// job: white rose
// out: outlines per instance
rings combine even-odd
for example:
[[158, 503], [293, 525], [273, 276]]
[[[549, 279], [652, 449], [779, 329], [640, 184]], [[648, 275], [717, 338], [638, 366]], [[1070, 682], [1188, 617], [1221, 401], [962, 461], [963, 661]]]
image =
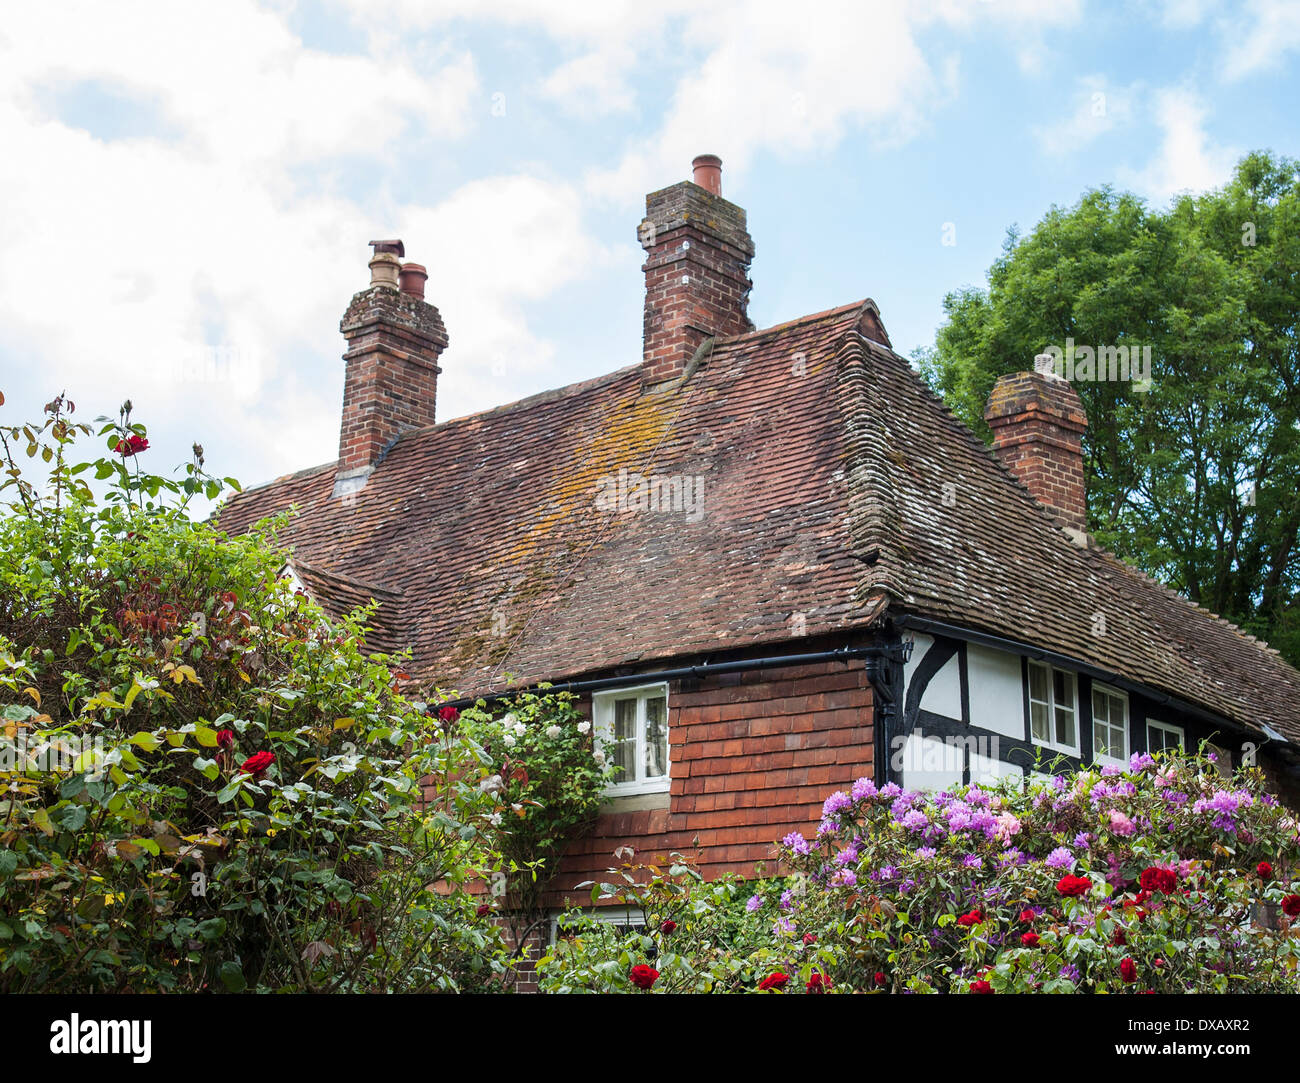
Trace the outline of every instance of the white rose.
[[554, 740], [560, 736], [562, 731], [560, 726], [556, 725], [550, 725], [545, 731], [546, 736], [550, 739]]
[[499, 826], [502, 821], [502, 814], [498, 812], [492, 814], [488, 817], [489, 823], [493, 826]]
[[585, 735], [589, 733], [591, 729], [591, 723], [588, 721], [583, 721], [578, 724], [577, 728], [580, 734]]
[[596, 749], [593, 755], [595, 761], [598, 765], [603, 767], [607, 761], [604, 753], [601, 749]]
[[519, 721], [516, 721], [513, 727], [514, 731], [517, 736], [523, 736], [526, 732], [527, 728], [525, 724]]
[[516, 744], [516, 738], [510, 734], [506, 734], [502, 739], [507, 748], [513, 748]]
[[483, 780], [479, 785], [480, 790], [485, 793], [492, 794], [499, 793], [505, 789], [505, 785], [501, 775], [495, 774]]
[[510, 728], [516, 725], [516, 717], [511, 712], [501, 718], [500, 723], [506, 728]]

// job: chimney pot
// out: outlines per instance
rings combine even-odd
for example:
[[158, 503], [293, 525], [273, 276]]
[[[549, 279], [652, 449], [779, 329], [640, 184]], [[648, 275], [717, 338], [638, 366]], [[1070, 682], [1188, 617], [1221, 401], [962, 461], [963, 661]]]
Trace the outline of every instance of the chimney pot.
[[721, 196], [721, 171], [722, 161], [718, 156], [710, 154], [696, 156], [693, 161], [693, 182], [717, 196]]
[[403, 242], [399, 239], [388, 239], [386, 240], [374, 240], [368, 243], [374, 250], [375, 254], [384, 253], [390, 253], [395, 255], [400, 259], [405, 258], [405, 251]]
[[422, 265], [411, 262], [402, 264], [399, 274], [400, 286], [402, 293], [423, 300], [425, 295], [425, 286], [428, 276], [426, 268]]
[[380, 286], [397, 290], [399, 286], [399, 278], [401, 267], [401, 263], [398, 257], [390, 252], [377, 252], [369, 262], [371, 274], [371, 287]]

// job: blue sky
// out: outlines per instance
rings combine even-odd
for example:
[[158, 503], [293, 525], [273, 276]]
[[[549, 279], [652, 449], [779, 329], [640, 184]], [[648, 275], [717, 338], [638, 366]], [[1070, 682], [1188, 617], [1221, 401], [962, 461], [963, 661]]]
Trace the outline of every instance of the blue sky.
[[112, 412], [128, 396], [150, 428], [155, 470], [182, 462], [197, 439], [213, 466], [250, 484], [335, 458], [343, 376], [338, 320], [352, 293], [367, 284], [368, 239], [396, 235], [429, 271], [428, 299], [441, 308], [451, 339], [439, 390], [438, 416], [452, 418], [638, 361], [642, 286], [636, 229], [646, 192], [688, 177], [692, 156], [709, 151], [724, 158], [723, 194], [747, 209], [756, 246], [750, 314], [760, 327], [871, 295], [900, 353], [932, 342], [945, 292], [980, 282], [1013, 223], [1029, 229], [1052, 204], [1072, 204], [1087, 187], [1110, 183], [1156, 202], [1223, 183], [1238, 156], [1254, 148], [1299, 155], [1300, 4], [1262, 0], [1236, 4], [919, 0], [913, 3], [557, 3], [376, 0], [292, 3], [232, 0], [219, 6], [152, 3], [29, 5], [7, 11], [0, 35], [0, 392], [0, 424], [21, 423], [64, 388], [85, 416]]

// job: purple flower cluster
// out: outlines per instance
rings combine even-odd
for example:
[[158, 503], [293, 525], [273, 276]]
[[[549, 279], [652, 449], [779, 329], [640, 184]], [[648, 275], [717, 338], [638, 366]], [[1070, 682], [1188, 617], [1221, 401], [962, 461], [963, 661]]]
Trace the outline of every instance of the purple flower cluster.
[[1075, 861], [1074, 857], [1066, 847], [1057, 847], [1049, 854], [1044, 863], [1047, 867], [1067, 870], [1072, 869]]
[[782, 843], [796, 854], [801, 856], [805, 856], [811, 852], [811, 845], [803, 836], [800, 832], [791, 832], [783, 838]]

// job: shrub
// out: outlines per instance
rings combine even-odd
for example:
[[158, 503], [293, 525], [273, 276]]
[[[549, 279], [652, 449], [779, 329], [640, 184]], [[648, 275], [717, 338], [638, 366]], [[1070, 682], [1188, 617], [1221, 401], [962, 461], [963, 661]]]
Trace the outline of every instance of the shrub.
[[[1126, 770], [1110, 767], [1028, 782], [1010, 779], [929, 795], [861, 779], [849, 790], [829, 795], [814, 838], [792, 832], [778, 847], [789, 876], [759, 881], [745, 906], [753, 917], [725, 947], [707, 928], [701, 939], [678, 938], [670, 958], [653, 935], [616, 938], [581, 925], [587, 939], [554, 951], [543, 967], [546, 988], [626, 988], [628, 966], [653, 963], [662, 973], [653, 988], [709, 987], [792, 992], [1297, 992], [1300, 837], [1294, 816], [1265, 791], [1262, 773], [1251, 768], [1225, 781], [1209, 756], [1135, 755]], [[623, 903], [653, 909], [681, 870], [643, 885], [627, 880], [617, 894]], [[712, 886], [698, 885], [675, 903], [680, 912], [713, 914]]]
[[[200, 989], [303, 991], [494, 988], [504, 966], [501, 936], [466, 887], [471, 874], [499, 865], [481, 833], [494, 806], [479, 785], [489, 761], [470, 736], [441, 730], [401, 694], [397, 666], [362, 649], [364, 611], [334, 623], [285, 581], [273, 521], [232, 539], [184, 514], [192, 496], [217, 496], [224, 484], [204, 471], [201, 448], [179, 482], [146, 473], [147, 433], [125, 406], [117, 421], [100, 419], [111, 457], [70, 464], [68, 450], [90, 428], [70, 422], [72, 403], [51, 402], [44, 424], [0, 429], [11, 503], [0, 521], [0, 860], [0, 989], [54, 991]], [[28, 455], [49, 464], [46, 494], [23, 476], [13, 450], [25, 442]], [[82, 479], [87, 470], [111, 487], [102, 499]]]

